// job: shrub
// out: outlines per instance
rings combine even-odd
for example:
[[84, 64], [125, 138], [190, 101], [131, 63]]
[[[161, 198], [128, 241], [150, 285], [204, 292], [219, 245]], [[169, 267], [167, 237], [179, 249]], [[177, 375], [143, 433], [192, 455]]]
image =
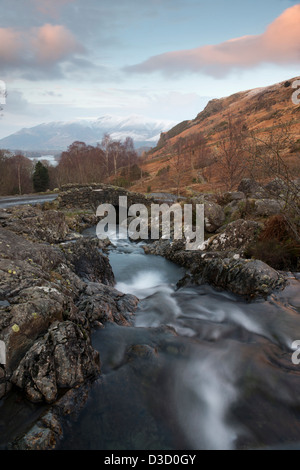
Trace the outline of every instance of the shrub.
[[274, 239], [275, 240], [269, 240], [259, 241], [254, 245], [249, 246], [245, 255], [250, 258], [258, 259], [266, 263], [275, 269], [280, 270], [298, 270], [299, 268], [300, 245], [298, 245], [292, 240], [287, 241], [281, 243]]
[[166, 175], [169, 171], [170, 170], [170, 166], [168, 165], [167, 167], [163, 167], [159, 169], [156, 176], [158, 177], [161, 176]]
[[261, 233], [257, 242], [253, 245], [249, 246], [245, 255], [251, 258], [260, 259], [275, 269], [282, 270], [298, 270], [300, 267], [299, 258], [300, 260], [300, 245], [293, 235], [284, 216], [280, 214], [270, 217], [267, 221], [264, 228]]
[[127, 188], [131, 186], [131, 182], [126, 179], [122, 177], [117, 178], [114, 182], [114, 185], [118, 187], [120, 187]]

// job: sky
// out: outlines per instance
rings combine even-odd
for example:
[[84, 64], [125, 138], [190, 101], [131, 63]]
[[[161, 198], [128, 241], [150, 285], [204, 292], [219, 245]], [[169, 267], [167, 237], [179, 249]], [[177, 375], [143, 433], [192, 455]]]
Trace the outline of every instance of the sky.
[[25, 127], [30, 127], [45, 122], [96, 118], [107, 114], [119, 116], [137, 115], [176, 123], [193, 118], [202, 110], [210, 99], [223, 97], [243, 90], [270, 85], [300, 75], [300, 3], [291, 0], [55, 0], [0, 0], [0, 91], [6, 89], [7, 95], [0, 121], [0, 139]]

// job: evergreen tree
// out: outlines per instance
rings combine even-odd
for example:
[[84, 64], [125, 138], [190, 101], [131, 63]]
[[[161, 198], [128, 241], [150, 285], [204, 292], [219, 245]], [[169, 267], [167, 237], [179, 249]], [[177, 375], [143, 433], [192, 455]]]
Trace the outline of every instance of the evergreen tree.
[[33, 175], [33, 182], [34, 190], [37, 192], [42, 192], [46, 191], [49, 187], [49, 175], [48, 168], [38, 161], [36, 165], [35, 164], [35, 169]]

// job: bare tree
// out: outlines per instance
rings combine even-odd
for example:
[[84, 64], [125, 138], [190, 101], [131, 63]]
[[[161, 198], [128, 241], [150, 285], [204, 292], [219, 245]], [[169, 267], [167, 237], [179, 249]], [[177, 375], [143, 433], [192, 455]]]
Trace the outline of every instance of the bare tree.
[[101, 142], [101, 146], [100, 146], [104, 153], [105, 159], [106, 177], [108, 177], [110, 172], [109, 173], [110, 153], [110, 147], [112, 143], [112, 140], [109, 134], [106, 133], [103, 137]]
[[[261, 180], [265, 182], [269, 180], [273, 181], [269, 188], [270, 197], [280, 200], [283, 208], [282, 213], [296, 240], [300, 243], [299, 231], [300, 211], [299, 186], [295, 180], [293, 169], [288, 162], [288, 152], [292, 148], [294, 141], [291, 130], [291, 123], [285, 123], [283, 122], [275, 126], [264, 132], [252, 131], [249, 135], [247, 150], [247, 163], [250, 176], [258, 181]], [[300, 154], [294, 155], [298, 161], [296, 166], [300, 167]], [[268, 185], [265, 187], [268, 192]]]
[[137, 163], [138, 159], [137, 153], [134, 147], [134, 143], [132, 138], [131, 137], [127, 137], [124, 142], [123, 146], [124, 152], [124, 166], [127, 165], [127, 176], [129, 179], [130, 175], [130, 169], [133, 165]]
[[242, 120], [234, 120], [230, 114], [227, 116], [228, 120], [227, 129], [223, 133], [222, 137], [217, 147], [217, 153], [218, 159], [221, 169], [221, 175], [222, 181], [227, 190], [232, 190], [240, 181], [244, 173], [246, 168], [244, 143], [247, 138], [247, 130]]
[[183, 151], [185, 142], [183, 138], [179, 137], [175, 143], [171, 147], [171, 144], [168, 145], [169, 159], [168, 159], [171, 169], [171, 177], [175, 183], [176, 191], [176, 195], [179, 196], [182, 179], [183, 174], [185, 170], [186, 164]]
[[33, 188], [32, 184], [32, 180], [33, 164], [31, 160], [20, 154], [7, 158], [6, 165], [6, 178], [9, 183], [10, 187], [9, 194], [13, 194], [17, 193], [21, 195], [27, 192], [32, 192]]

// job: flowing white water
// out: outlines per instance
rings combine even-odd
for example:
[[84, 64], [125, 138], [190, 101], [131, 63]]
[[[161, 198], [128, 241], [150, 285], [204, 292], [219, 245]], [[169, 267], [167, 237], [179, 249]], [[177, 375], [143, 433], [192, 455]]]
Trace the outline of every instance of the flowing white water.
[[[283, 293], [266, 301], [248, 303], [227, 292], [218, 292], [207, 285], [176, 290], [176, 282], [184, 276], [183, 269], [157, 256], [145, 255], [141, 244], [133, 244], [126, 240], [113, 238], [114, 246], [109, 256], [117, 282], [116, 288], [122, 292], [136, 295], [140, 300], [132, 328], [107, 325], [93, 334], [93, 345], [99, 350], [103, 368], [103, 378], [95, 387], [80, 422], [81, 430], [79, 438], [83, 447], [102, 449], [229, 449], [285, 445], [299, 446], [300, 438], [300, 369], [291, 362], [291, 345], [294, 340], [300, 339], [300, 308], [299, 280], [294, 279]], [[71, 439], [66, 448], [74, 446]]]

